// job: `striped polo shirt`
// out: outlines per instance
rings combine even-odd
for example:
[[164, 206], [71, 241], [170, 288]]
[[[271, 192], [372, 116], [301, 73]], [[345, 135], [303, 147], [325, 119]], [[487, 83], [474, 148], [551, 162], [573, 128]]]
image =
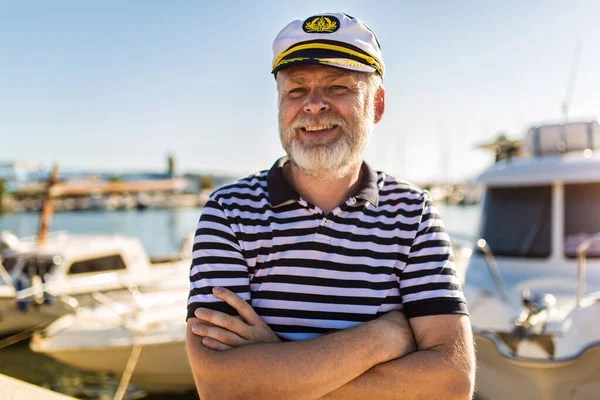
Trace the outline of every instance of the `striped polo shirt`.
[[257, 173], [215, 191], [205, 205], [195, 235], [188, 304], [188, 319], [199, 306], [236, 315], [236, 311], [212, 294], [212, 288], [218, 286], [230, 289], [246, 300], [279, 337], [291, 340], [309, 339], [331, 331], [345, 329], [376, 318], [389, 311], [402, 309], [408, 318], [441, 314], [467, 314], [465, 300], [455, 272], [450, 239], [428, 193], [420, 188], [371, 169], [365, 162], [362, 166], [362, 183], [357, 192], [328, 214], [301, 198], [283, 176], [283, 165], [288, 161], [284, 156], [270, 170]]

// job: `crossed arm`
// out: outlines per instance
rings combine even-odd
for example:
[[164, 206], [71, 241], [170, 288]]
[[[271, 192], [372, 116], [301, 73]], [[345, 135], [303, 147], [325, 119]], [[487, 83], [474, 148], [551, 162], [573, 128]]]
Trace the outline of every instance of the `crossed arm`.
[[203, 400], [212, 398], [307, 399], [397, 398], [410, 399], [471, 399], [474, 377], [474, 355], [468, 317], [459, 315], [445, 315], [414, 318], [408, 323], [400, 312], [391, 312], [373, 321], [311, 340], [282, 343], [246, 302], [230, 291], [223, 289], [214, 294], [235, 308], [242, 318], [236, 318], [213, 310], [199, 309], [195, 317], [188, 320], [187, 339], [188, 355], [200, 396]]

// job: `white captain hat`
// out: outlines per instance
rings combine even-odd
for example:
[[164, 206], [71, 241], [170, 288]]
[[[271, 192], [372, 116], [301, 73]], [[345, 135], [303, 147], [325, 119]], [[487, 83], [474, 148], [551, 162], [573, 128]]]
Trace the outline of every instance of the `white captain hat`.
[[344, 13], [337, 12], [315, 15], [303, 20], [295, 20], [282, 29], [275, 39], [273, 45], [274, 57], [272, 67], [272, 72], [275, 76], [279, 70], [301, 64], [318, 64], [362, 72], [378, 72], [383, 78], [384, 72], [384, 65], [380, 45], [373, 31], [362, 22]]

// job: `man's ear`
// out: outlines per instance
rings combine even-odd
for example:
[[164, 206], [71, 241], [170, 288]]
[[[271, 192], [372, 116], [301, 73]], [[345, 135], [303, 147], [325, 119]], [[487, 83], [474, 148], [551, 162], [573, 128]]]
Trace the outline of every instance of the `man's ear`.
[[374, 122], [377, 123], [381, 120], [385, 110], [385, 89], [383, 88], [379, 88], [375, 95], [374, 103], [375, 111], [375, 115]]

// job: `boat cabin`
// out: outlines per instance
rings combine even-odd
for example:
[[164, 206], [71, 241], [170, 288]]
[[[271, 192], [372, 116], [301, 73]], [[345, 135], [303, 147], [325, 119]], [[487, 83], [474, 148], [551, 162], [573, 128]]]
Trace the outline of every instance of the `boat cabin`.
[[[497, 162], [479, 176], [477, 182], [485, 187], [480, 222], [479, 237], [485, 240], [495, 259], [509, 298], [520, 302], [522, 290], [528, 289], [532, 292], [548, 292], [559, 298], [572, 298], [576, 296], [578, 267], [577, 246], [600, 232], [600, 125], [596, 122], [543, 126], [530, 129], [525, 141], [529, 156], [505, 159]], [[486, 261], [484, 252], [476, 247], [467, 269], [465, 283], [492, 292], [497, 291]], [[600, 244], [595, 244], [587, 251], [587, 273], [585, 284], [587, 292], [600, 290]]]
[[77, 294], [80, 288], [82, 292], [89, 292], [92, 285], [98, 291], [109, 289], [117, 282], [139, 281], [148, 271], [149, 259], [143, 247], [138, 239], [116, 235], [72, 235], [65, 233], [54, 234], [44, 245], [36, 245], [34, 240], [21, 242], [19, 248], [12, 251], [6, 251], [3, 256], [3, 266], [10, 275], [17, 290], [23, 290], [31, 284], [32, 277], [37, 276], [41, 278], [42, 283], [57, 287], [68, 287], [68, 293]]

